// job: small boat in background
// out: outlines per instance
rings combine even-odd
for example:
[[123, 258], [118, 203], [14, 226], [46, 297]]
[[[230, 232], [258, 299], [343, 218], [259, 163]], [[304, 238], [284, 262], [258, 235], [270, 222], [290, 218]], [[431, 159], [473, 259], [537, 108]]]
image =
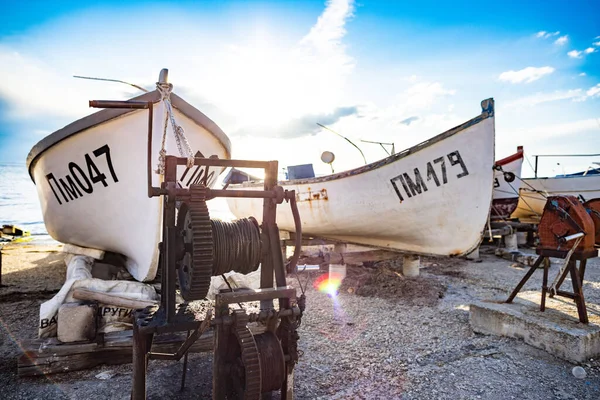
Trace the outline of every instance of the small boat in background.
[[522, 146], [518, 146], [516, 153], [497, 161], [496, 160], [493, 197], [491, 212], [491, 219], [508, 219], [517, 207], [519, 196], [519, 190], [521, 186], [521, 174], [524, 154]]
[[[34, 146], [27, 157], [27, 165], [30, 175], [36, 186], [47, 231], [56, 241], [118, 253], [127, 257], [127, 269], [137, 281], [153, 280], [157, 270], [162, 229], [162, 197], [148, 197], [147, 167], [150, 156], [152, 171], [160, 170], [160, 155], [185, 152], [187, 158], [217, 156], [222, 159], [230, 158], [230, 141], [223, 131], [208, 117], [171, 91], [172, 87], [167, 81], [167, 70], [163, 69], [155, 90], [130, 100], [140, 102], [152, 102], [153, 119], [152, 154], [148, 154], [148, 135], [149, 115], [147, 110], [108, 108], [82, 118], [47, 136]], [[179, 183], [183, 188], [200, 181], [212, 186], [223, 169], [212, 168], [210, 173], [199, 167], [188, 168], [180, 166], [178, 172]], [[152, 173], [152, 186], [160, 186], [163, 176], [158, 173]], [[174, 140], [173, 133], [179, 132]]]
[[[416, 254], [454, 256], [469, 254], [479, 245], [489, 216], [494, 178], [494, 147], [495, 131], [493, 98], [481, 102], [482, 113], [465, 123], [415, 146], [376, 162], [354, 169], [325, 176], [300, 176], [288, 167], [289, 176], [297, 178], [278, 182], [284, 189], [295, 190], [304, 235]], [[263, 200], [227, 198], [230, 210], [238, 218], [248, 215], [261, 216]], [[277, 209], [277, 222], [280, 230], [295, 231], [293, 217], [283, 206]], [[258, 182], [246, 182], [235, 186], [237, 189], [258, 190], [263, 186]], [[313, 169], [302, 165], [302, 174]], [[327, 151], [326, 159], [333, 160], [333, 155]]]
[[[589, 168], [585, 171], [568, 175], [558, 175], [554, 177], [544, 177], [524, 178], [519, 192], [520, 196], [517, 208], [511, 217], [516, 218], [523, 222], [537, 223], [541, 217], [548, 196], [561, 195], [571, 195], [577, 197], [583, 202], [600, 197], [600, 176], [598, 168]], [[575, 155], [578, 156], [600, 156], [600, 154], [590, 154], [588, 155]], [[552, 155], [552, 157], [569, 157], [569, 155]], [[542, 156], [534, 156], [536, 160], [535, 164], [537, 168], [537, 157]]]

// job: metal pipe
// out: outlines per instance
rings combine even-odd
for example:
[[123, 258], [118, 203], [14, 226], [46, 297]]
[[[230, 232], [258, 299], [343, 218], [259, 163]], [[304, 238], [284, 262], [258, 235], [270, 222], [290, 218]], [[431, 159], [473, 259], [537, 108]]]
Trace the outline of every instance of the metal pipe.
[[148, 134], [147, 157], [147, 169], [148, 197], [150, 198], [154, 196], [154, 191], [152, 185], [152, 170], [151, 166], [152, 148], [153, 124], [153, 103], [148, 101], [148, 108], [149, 112], [148, 117]]
[[600, 156], [600, 154], [552, 154], [548, 155], [535, 155], [535, 157], [593, 157]]
[[96, 108], [110, 108], [133, 109], [144, 109], [148, 108], [151, 102], [136, 101], [124, 101], [102, 100], [89, 100], [89, 107]]
[[290, 190], [286, 194], [290, 193], [291, 195], [289, 199], [294, 221], [295, 228], [296, 232], [294, 253], [288, 265], [287, 272], [289, 273], [297, 270], [297, 263], [299, 259], [301, 250], [302, 242], [302, 229], [300, 217], [299, 212], [296, 201], [295, 190]]
[[584, 232], [581, 232], [560, 238], [560, 242], [562, 243], [566, 242], [583, 237], [585, 234]]
[[538, 162], [538, 157], [540, 157], [536, 155], [535, 158], [535, 162], [534, 175], [537, 179]]
[[[231, 167], [252, 168], [267, 169], [270, 165], [270, 161], [241, 160], [222, 159], [216, 158], [209, 158], [195, 157], [195, 165], [212, 166]], [[187, 158], [169, 156], [177, 159], [177, 165], [187, 165]]]
[[230, 190], [216, 189], [207, 189], [207, 198], [210, 199], [217, 197], [245, 198], [277, 198], [277, 194], [274, 190], [268, 191], [241, 190], [236, 190], [228, 189]]

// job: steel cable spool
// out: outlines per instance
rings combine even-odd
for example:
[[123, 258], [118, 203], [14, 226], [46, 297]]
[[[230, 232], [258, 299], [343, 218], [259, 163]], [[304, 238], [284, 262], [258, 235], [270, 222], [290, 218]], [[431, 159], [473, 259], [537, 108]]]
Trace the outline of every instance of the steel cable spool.
[[257, 221], [251, 217], [229, 222], [224, 221], [217, 219], [211, 219], [211, 224], [213, 235], [213, 275], [217, 276], [233, 270], [243, 274], [247, 274], [257, 270], [260, 262], [261, 245], [260, 234], [260, 230]]
[[253, 217], [227, 222], [216, 219], [210, 219], [206, 201], [206, 189], [200, 185], [193, 185], [189, 188], [192, 195], [190, 202], [181, 204], [177, 218], [177, 227], [179, 240], [177, 257], [179, 284], [183, 298], [189, 301], [203, 299], [208, 292], [212, 276], [217, 276], [233, 270], [243, 274], [247, 274], [258, 269], [261, 252], [260, 227]]

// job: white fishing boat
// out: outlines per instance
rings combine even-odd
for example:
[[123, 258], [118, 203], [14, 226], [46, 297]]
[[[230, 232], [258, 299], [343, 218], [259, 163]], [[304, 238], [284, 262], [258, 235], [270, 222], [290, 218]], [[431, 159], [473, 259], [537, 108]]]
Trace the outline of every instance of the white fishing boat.
[[491, 214], [491, 219], [505, 219], [510, 217], [517, 207], [519, 196], [519, 190], [521, 186], [521, 175], [523, 160], [523, 147], [518, 145], [516, 153], [502, 159], [496, 161], [496, 168], [494, 180], [494, 187]]
[[[306, 235], [418, 254], [457, 256], [470, 253], [479, 245], [490, 211], [494, 178], [494, 102], [490, 99], [481, 102], [482, 113], [469, 121], [413, 147], [376, 162], [355, 169], [326, 176], [283, 181], [279, 183], [284, 189], [295, 190], [303, 231]], [[262, 215], [262, 200], [256, 200], [229, 198], [228, 203], [231, 211], [237, 217]], [[293, 216], [283, 207], [279, 207], [276, 221], [280, 229], [294, 231]], [[235, 186], [248, 189], [260, 189], [261, 183], [246, 182]]]
[[576, 174], [551, 177], [525, 178], [520, 189], [520, 196], [517, 208], [511, 217], [517, 218], [523, 222], [539, 222], [548, 196], [563, 195], [571, 195], [577, 197], [583, 201], [600, 198], [600, 174]]
[[[160, 197], [148, 198], [147, 159], [151, 158], [152, 186], [160, 186], [161, 154], [178, 154], [193, 159], [194, 155], [209, 157], [230, 158], [230, 141], [221, 129], [208, 117], [171, 91], [173, 85], [167, 84], [167, 70], [162, 70], [156, 89], [130, 100], [139, 102], [152, 102], [152, 153], [148, 153], [149, 110], [137, 109], [105, 109], [78, 120], [47, 136], [33, 147], [26, 160], [29, 173], [36, 186], [47, 231], [55, 240], [65, 243], [119, 253], [127, 257], [127, 269], [139, 282], [155, 278], [159, 257], [158, 244], [161, 240], [162, 204]], [[222, 170], [213, 168], [207, 175], [201, 168], [181, 166], [177, 173], [184, 187], [203, 178], [211, 187]]]

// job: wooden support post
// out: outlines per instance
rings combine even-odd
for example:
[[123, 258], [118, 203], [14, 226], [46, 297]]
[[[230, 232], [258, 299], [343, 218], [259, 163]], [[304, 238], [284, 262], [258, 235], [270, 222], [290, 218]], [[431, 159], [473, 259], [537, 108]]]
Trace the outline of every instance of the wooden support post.
[[147, 358], [147, 336], [139, 331], [137, 321], [134, 321], [133, 328], [133, 358], [132, 385], [131, 400], [146, 400], [146, 373], [148, 356]]
[[535, 262], [530, 268], [530, 269], [522, 279], [506, 301], [506, 303], [511, 303], [522, 288], [524, 285], [530, 278], [542, 262], [545, 257], [543, 256], [539, 256], [537, 260]]
[[543, 270], [543, 271], [542, 294], [540, 307], [540, 311], [545, 311], [546, 295], [547, 297], [548, 287], [548, 277], [549, 263], [544, 263]]
[[577, 306], [578, 313], [580, 322], [587, 324], [589, 322], [581, 283], [581, 279], [576, 264], [575, 260], [569, 260], [569, 267], [571, 274], [571, 278], [573, 286], [574, 299]]

